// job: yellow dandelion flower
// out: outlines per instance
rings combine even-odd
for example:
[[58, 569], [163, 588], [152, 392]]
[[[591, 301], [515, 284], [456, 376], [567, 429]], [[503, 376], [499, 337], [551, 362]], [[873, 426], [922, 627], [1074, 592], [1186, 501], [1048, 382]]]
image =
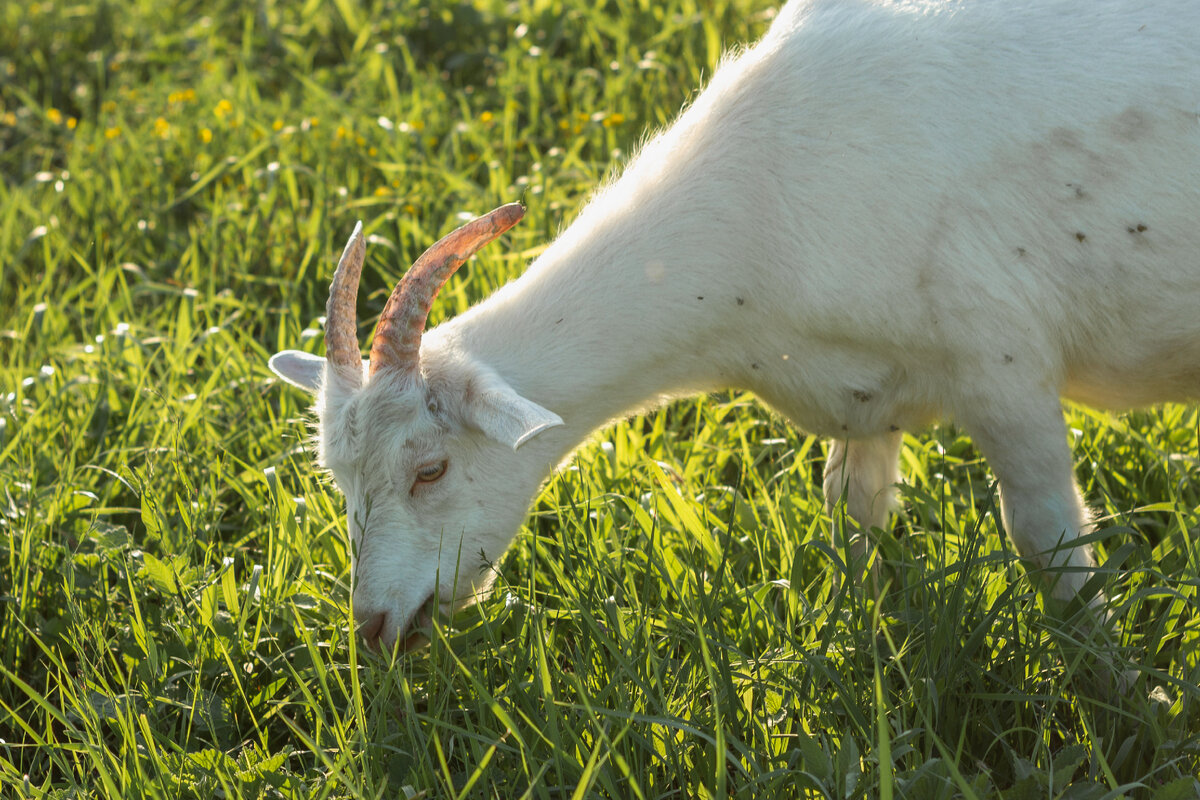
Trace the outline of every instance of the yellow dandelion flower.
[[320, 119], [317, 117], [308, 117], [306, 121], [309, 127], [317, 127], [320, 123]]
[[114, 139], [121, 135], [122, 129], [118, 126], [113, 126], [105, 129], [105, 137], [110, 140]]
[[603, 121], [603, 125], [607, 128], [611, 128], [620, 125], [625, 121], [625, 117], [622, 113], [614, 112], [614, 113], [607, 115]]
[[485, 111], [480, 114], [480, 121], [486, 124], [492, 122], [494, 118], [494, 114], [490, 111]]
[[154, 134], [160, 138], [165, 139], [169, 137], [170, 133], [170, 125], [162, 116], [155, 118], [154, 125]]
[[67, 118], [66, 125], [69, 130], [74, 130], [77, 126], [78, 121], [76, 117], [71, 116]]
[[207, 144], [211, 142], [213, 138], [213, 133], [210, 128], [205, 127], [200, 129], [199, 134], [200, 139], [203, 143]]
[[104, 102], [101, 107], [101, 111], [104, 113], [113, 113], [117, 110], [117, 105], [115, 101], [110, 100]]
[[195, 90], [191, 88], [187, 88], [181, 93], [183, 101], [188, 102], [194, 102], [196, 99], [196, 94]]
[[389, 187], [382, 186], [375, 189], [374, 194], [376, 196], [383, 196], [391, 193]]
[[219, 119], [223, 119], [229, 115], [233, 110], [233, 105], [228, 99], [221, 99], [216, 105], [213, 110], [214, 115]]
[[413, 130], [420, 131], [424, 130], [426, 124], [421, 120], [416, 120], [410, 124]]
[[377, 148], [373, 147], [369, 147], [367, 151], [368, 157], [376, 157], [378, 153]]
[[62, 124], [64, 118], [62, 112], [55, 108], [49, 108], [46, 113], [46, 117], [52, 124], [57, 125]]
[[416, 207], [412, 203], [407, 203], [402, 207], [402, 211], [406, 214], [411, 216], [416, 215], [417, 211]]
[[17, 122], [17, 118], [14, 112], [9, 111], [0, 116], [0, 121], [2, 121], [4, 125], [11, 127], [15, 126]]
[[339, 125], [335, 132], [335, 138], [338, 140], [342, 140], [348, 137], [348, 131], [343, 125]]
[[277, 132], [281, 130], [284, 124], [281, 119], [276, 119], [272, 124], [272, 129]]
[[355, 142], [356, 146], [363, 147], [366, 143], [366, 139], [360, 135], [355, 135]]

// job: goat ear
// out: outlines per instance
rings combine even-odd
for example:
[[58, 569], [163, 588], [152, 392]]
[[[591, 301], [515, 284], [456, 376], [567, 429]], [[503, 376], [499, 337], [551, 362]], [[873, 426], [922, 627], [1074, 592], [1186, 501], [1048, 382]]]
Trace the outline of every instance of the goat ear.
[[480, 430], [495, 441], [511, 446], [515, 450], [544, 430], [565, 424], [558, 415], [519, 395], [501, 379], [490, 375], [490, 379], [477, 380], [468, 396], [467, 411], [471, 422]]
[[269, 368], [282, 379], [293, 385], [315, 394], [320, 386], [325, 367], [325, 358], [296, 350], [286, 350], [273, 355], [268, 362]]

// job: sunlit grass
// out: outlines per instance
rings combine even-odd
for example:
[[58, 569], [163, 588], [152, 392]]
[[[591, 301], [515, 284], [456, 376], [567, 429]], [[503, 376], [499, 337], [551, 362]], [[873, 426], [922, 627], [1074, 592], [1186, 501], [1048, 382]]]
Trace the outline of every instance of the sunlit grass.
[[1200, 415], [1183, 405], [1120, 417], [1070, 410], [1080, 481], [1103, 517], [1099, 541], [1117, 633], [1107, 645], [1049, 617], [995, 525], [993, 481], [967, 439], [945, 426], [904, 441], [902, 511], [880, 549], [887, 590], [878, 603], [849, 572], [818, 486], [826, 448], [737, 393], [688, 402], [603, 432], [540, 497], [489, 598], [438, 629], [428, 650], [394, 660], [363, 653], [348, 632], [348, 559], [340, 498], [311, 466], [304, 395], [278, 385], [263, 365], [282, 346], [320, 351], [324, 295], [339, 246], [359, 217], [372, 237], [360, 307], [365, 333], [403, 266], [464, 215], [522, 198], [530, 208], [524, 224], [469, 264], [441, 295], [432, 322], [461, 311], [519, 271], [648, 131], [671, 120], [728, 44], [752, 39], [770, 19], [766, 2], [491, 3], [249, 4], [220, 0], [192, 9], [141, 0], [124, 4], [0, 4], [0, 794], [4, 797], [903, 797], [1195, 797], [1200, 764], [1197, 620]]

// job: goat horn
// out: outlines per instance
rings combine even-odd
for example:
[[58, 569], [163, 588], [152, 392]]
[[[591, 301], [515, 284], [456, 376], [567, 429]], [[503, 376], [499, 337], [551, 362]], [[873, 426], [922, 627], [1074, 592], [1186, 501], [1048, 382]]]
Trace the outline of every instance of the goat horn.
[[365, 255], [365, 242], [362, 232], [362, 222], [358, 221], [345, 247], [332, 280], [326, 308], [326, 349], [328, 362], [334, 366], [337, 372], [356, 387], [361, 384], [362, 374], [361, 355], [357, 338], [356, 302], [360, 277]]
[[431, 307], [438, 292], [454, 272], [471, 256], [516, 224], [524, 215], [524, 208], [519, 202], [499, 207], [448, 234], [423, 253], [405, 274], [390, 296], [383, 310], [375, 332], [370, 351], [370, 375], [385, 368], [404, 373], [416, 373], [419, 365], [420, 342]]

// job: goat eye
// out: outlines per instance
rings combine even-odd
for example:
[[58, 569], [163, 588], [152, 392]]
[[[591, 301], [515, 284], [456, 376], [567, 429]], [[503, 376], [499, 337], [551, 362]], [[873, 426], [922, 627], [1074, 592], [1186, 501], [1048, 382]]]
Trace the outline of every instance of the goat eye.
[[418, 483], [431, 483], [436, 481], [444, 475], [447, 465], [447, 461], [442, 461], [436, 463], [423, 466], [418, 469], [416, 475], [416, 479]]

